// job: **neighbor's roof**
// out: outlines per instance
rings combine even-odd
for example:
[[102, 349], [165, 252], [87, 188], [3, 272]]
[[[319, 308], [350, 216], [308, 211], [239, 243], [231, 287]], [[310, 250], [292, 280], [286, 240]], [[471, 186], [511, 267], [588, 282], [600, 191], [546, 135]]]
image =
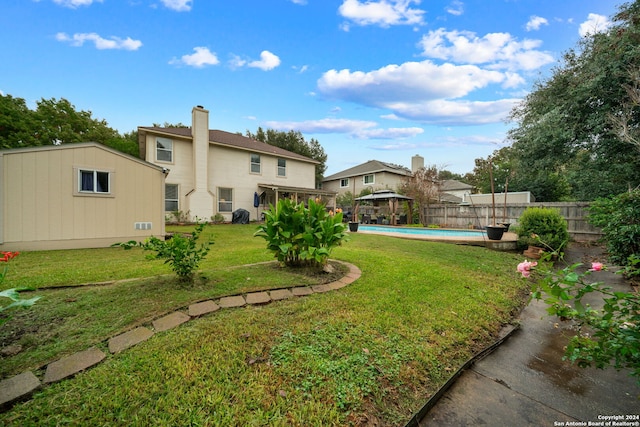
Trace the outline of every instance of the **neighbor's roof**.
[[[259, 141], [241, 135], [220, 130], [209, 130], [209, 143], [216, 144], [236, 148], [249, 151], [294, 159], [312, 163], [319, 163], [318, 161], [302, 155]], [[162, 134], [169, 136], [177, 136], [192, 139], [191, 128], [176, 128], [154, 127], [139, 127], [139, 130]]]
[[411, 176], [411, 171], [404, 166], [387, 163], [376, 160], [370, 160], [367, 162], [324, 178], [323, 182], [345, 178], [380, 172], [386, 172], [404, 176]]
[[469, 190], [473, 188], [473, 186], [456, 180], [444, 180], [440, 186], [440, 190], [446, 192], [446, 191], [463, 190]]

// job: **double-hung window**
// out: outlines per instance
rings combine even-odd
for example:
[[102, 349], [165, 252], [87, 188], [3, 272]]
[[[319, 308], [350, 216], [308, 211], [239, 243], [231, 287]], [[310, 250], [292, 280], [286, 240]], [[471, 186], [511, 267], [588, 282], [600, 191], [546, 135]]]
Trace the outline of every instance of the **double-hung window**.
[[280, 159], [280, 157], [277, 161], [277, 176], [282, 177], [286, 177], [286, 159]]
[[80, 193], [89, 193], [108, 194], [111, 192], [110, 173], [103, 171], [79, 169], [79, 183], [78, 188]]
[[349, 178], [345, 178], [340, 180], [340, 186], [341, 188], [345, 188], [349, 186]]
[[165, 184], [165, 212], [174, 212], [179, 210], [179, 192], [177, 184]]
[[375, 182], [375, 175], [373, 174], [363, 175], [363, 181], [364, 185], [374, 184]]
[[260, 174], [261, 172], [261, 159], [259, 154], [251, 154], [250, 159], [250, 171], [251, 173]]
[[220, 187], [218, 190], [218, 212], [232, 212], [233, 208], [233, 188], [224, 188]]
[[173, 162], [173, 141], [167, 138], [157, 137], [156, 140], [156, 160], [164, 162]]

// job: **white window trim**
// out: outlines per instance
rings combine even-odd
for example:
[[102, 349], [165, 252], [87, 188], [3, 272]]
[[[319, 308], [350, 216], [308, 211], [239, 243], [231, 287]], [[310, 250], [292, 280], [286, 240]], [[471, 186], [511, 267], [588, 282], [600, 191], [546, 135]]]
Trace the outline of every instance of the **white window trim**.
[[[375, 174], [365, 174], [367, 175], [363, 175], [363, 180], [362, 178], [363, 185], [370, 185], [375, 184]], [[371, 182], [367, 182], [366, 179], [367, 176], [371, 176], [373, 178]]]
[[[251, 153], [250, 156], [250, 173], [260, 175], [262, 172], [262, 164], [261, 159], [262, 161], [261, 155], [256, 153]], [[253, 171], [253, 165], [257, 165], [259, 169], [257, 172]], [[257, 156], [258, 158], [258, 162], [253, 162], [252, 156]]]
[[[172, 212], [180, 210], [180, 185], [178, 184], [169, 183], [165, 183], [165, 212]], [[169, 186], [167, 185], [175, 186], [177, 190], [176, 189], [176, 194], [177, 198], [175, 199], [168, 199], [166, 193], [166, 186]], [[171, 210], [167, 211], [166, 208], [166, 202], [169, 201], [173, 202], [173, 201], [177, 202], [177, 207], [175, 210]]]
[[[157, 162], [168, 163], [169, 163], [173, 164], [174, 160], [174, 142], [172, 139], [161, 137], [156, 137], [155, 144], [155, 158]], [[163, 140], [168, 141], [171, 143], [171, 149], [159, 149], [158, 144], [159, 140]], [[159, 159], [158, 152], [161, 151], [170, 153], [171, 160], [167, 160]]]
[[[342, 178], [344, 179], [340, 179], [340, 188], [345, 188], [349, 187], [349, 182], [350, 178]], [[346, 181], [346, 184], [344, 185], [341, 183], [344, 181]]]
[[[218, 212], [221, 213], [229, 213], [233, 212], [234, 193], [234, 189], [229, 187], [218, 187]], [[220, 197], [221, 193], [221, 190], [230, 190], [231, 192], [231, 200], [229, 201]], [[228, 210], [224, 210], [220, 209], [220, 203], [230, 203], [230, 209]]]
[[[91, 167], [74, 167], [75, 184], [74, 185], [74, 196], [97, 197], [114, 197], [114, 171], [106, 169], [98, 169]], [[93, 172], [94, 176], [94, 187], [93, 191], [83, 190], [81, 182], [82, 178], [82, 172]], [[108, 192], [100, 192], [96, 190], [97, 178], [97, 173], [106, 173], [108, 176]]]
[[[282, 178], [286, 178], [287, 176], [287, 163], [286, 159], [281, 158], [277, 158], [276, 163], [276, 176]], [[285, 161], [284, 166], [280, 166], [279, 164], [280, 160]], [[284, 168], [284, 173], [282, 176], [280, 173], [280, 168]]]

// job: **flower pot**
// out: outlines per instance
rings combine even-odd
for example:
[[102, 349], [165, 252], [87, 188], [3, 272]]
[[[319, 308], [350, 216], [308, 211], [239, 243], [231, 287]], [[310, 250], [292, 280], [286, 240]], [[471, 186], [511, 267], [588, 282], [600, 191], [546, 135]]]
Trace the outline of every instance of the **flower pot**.
[[500, 225], [500, 226], [494, 225], [496, 226], [487, 226], [485, 227], [488, 239], [491, 240], [501, 240], [505, 231], [505, 227]]
[[349, 230], [352, 232], [356, 232], [358, 231], [358, 227], [359, 223], [357, 222], [349, 222]]
[[527, 258], [534, 259], [540, 259], [542, 255], [544, 252], [544, 248], [529, 245], [527, 251], [526, 249], [523, 253]]

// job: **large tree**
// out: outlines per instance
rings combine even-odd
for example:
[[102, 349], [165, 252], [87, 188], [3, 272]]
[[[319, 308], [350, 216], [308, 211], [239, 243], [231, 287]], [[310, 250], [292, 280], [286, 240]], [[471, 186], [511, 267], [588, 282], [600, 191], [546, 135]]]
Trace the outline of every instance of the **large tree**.
[[265, 132], [260, 126], [254, 135], [248, 129], [245, 136], [293, 152], [303, 155], [319, 162], [316, 166], [316, 175], [315, 180], [316, 188], [320, 188], [326, 167], [327, 156], [323, 148], [317, 140], [313, 139], [306, 141], [301, 132], [292, 130], [287, 132], [269, 129]]
[[421, 167], [411, 175], [404, 178], [399, 190], [399, 192], [408, 196], [414, 199], [414, 205], [418, 210], [419, 222], [426, 226], [430, 220], [424, 216], [430, 203], [435, 203], [439, 202], [441, 183], [439, 179], [439, 171], [435, 165]]
[[137, 130], [121, 135], [108, 125], [106, 121], [93, 118], [90, 111], [77, 111], [74, 105], [65, 99], [42, 99], [36, 102], [36, 109], [32, 110], [28, 108], [24, 99], [12, 97], [11, 95], [0, 95], [0, 148], [14, 148], [82, 142], [98, 142], [118, 150], [139, 157], [138, 149]]
[[551, 201], [566, 199], [588, 200], [619, 193], [640, 184], [640, 151], [627, 139], [620, 137], [619, 125], [614, 118], [624, 117], [626, 129], [637, 130], [640, 125], [640, 111], [630, 96], [629, 88], [634, 88], [633, 71], [640, 66], [640, 0], [621, 5], [618, 12], [612, 19], [615, 24], [605, 32], [587, 35], [579, 43], [578, 48], [568, 51], [564, 56], [562, 64], [555, 68], [550, 78], [537, 84], [534, 89], [512, 113], [510, 118], [518, 124], [509, 133], [513, 151], [515, 180], [519, 185], [526, 184], [538, 200]]

